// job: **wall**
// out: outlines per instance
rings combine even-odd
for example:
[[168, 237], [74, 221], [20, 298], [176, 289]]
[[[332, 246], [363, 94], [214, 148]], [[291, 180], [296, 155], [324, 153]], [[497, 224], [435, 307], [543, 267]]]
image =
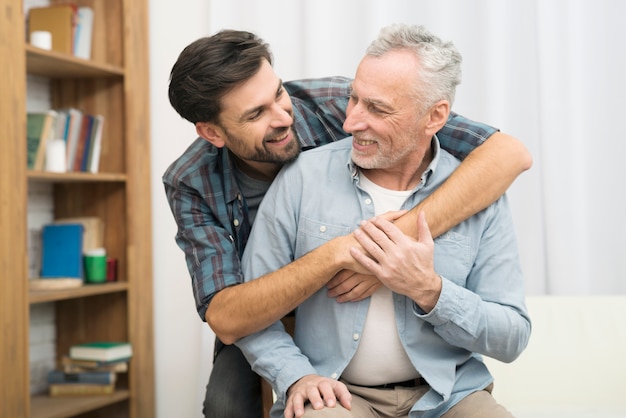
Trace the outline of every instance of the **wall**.
[[181, 0], [174, 2], [150, 1], [150, 52], [152, 164], [154, 287], [154, 305], [156, 380], [156, 408], [158, 417], [201, 417], [201, 403], [211, 367], [213, 334], [195, 311], [189, 276], [184, 261], [183, 253], [174, 243], [175, 224], [165, 197], [161, 176], [174, 157], [181, 154], [196, 136], [193, 126], [179, 117], [170, 106], [167, 97], [169, 72], [179, 53], [188, 43], [207, 33], [208, 6], [204, 0]]

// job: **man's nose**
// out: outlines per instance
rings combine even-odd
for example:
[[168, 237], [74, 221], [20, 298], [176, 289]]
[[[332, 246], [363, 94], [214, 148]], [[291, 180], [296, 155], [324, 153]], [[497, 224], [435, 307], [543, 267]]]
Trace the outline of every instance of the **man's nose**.
[[277, 128], [288, 126], [291, 126], [293, 123], [293, 119], [291, 109], [286, 109], [278, 104], [275, 104], [272, 110], [272, 127]]
[[346, 132], [351, 133], [365, 130], [367, 126], [364, 108], [359, 104], [352, 106], [348, 107], [346, 114], [346, 118], [343, 125], [343, 128]]

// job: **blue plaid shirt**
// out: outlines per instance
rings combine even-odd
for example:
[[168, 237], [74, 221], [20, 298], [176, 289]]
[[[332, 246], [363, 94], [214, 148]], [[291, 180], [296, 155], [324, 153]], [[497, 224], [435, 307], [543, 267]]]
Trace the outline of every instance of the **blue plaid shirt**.
[[[177, 225], [176, 243], [184, 252], [191, 280], [198, 313], [203, 321], [210, 300], [219, 291], [226, 287], [244, 282], [240, 261], [249, 236], [252, 222], [249, 218], [245, 199], [236, 181], [233, 161], [225, 148], [217, 148], [202, 138], [197, 138], [187, 149], [166, 171], [162, 178], [169, 203]], [[333, 77], [285, 82], [284, 87], [291, 97], [294, 113], [294, 127], [299, 136], [304, 151], [350, 136], [342, 129], [349, 97], [351, 78]], [[494, 128], [467, 119], [452, 113], [449, 121], [437, 135], [443, 147], [458, 158], [463, 158], [495, 132]]]

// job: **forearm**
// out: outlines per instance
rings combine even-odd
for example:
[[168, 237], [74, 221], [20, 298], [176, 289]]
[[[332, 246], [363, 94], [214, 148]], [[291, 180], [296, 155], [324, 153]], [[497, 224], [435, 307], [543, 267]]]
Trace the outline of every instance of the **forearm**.
[[497, 132], [473, 151], [469, 155], [444, 183], [433, 193], [412, 210], [395, 222], [404, 233], [417, 238], [417, 215], [420, 211], [424, 211], [433, 237], [437, 237], [449, 229], [484, 209], [499, 198], [522, 172], [530, 168], [532, 162], [532, 158], [524, 145], [518, 140], [505, 134]]
[[226, 344], [232, 344], [238, 339], [263, 329], [282, 318], [327, 283], [337, 272], [346, 267], [349, 255], [347, 237], [341, 237], [330, 241], [280, 269], [248, 282], [223, 289], [214, 296], [206, 312], [206, 320], [220, 340]]

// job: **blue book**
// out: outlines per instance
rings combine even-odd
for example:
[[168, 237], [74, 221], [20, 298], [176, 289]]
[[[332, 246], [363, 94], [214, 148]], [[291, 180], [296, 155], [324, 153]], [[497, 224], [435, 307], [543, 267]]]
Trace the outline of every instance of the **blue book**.
[[49, 384], [70, 383], [102, 384], [113, 384], [116, 380], [116, 374], [111, 371], [88, 371], [73, 373], [69, 373], [59, 370], [53, 370], [48, 373], [47, 380]]
[[83, 278], [83, 260], [82, 256], [83, 242], [83, 224], [49, 224], [44, 226], [42, 230], [42, 251], [41, 278]]

